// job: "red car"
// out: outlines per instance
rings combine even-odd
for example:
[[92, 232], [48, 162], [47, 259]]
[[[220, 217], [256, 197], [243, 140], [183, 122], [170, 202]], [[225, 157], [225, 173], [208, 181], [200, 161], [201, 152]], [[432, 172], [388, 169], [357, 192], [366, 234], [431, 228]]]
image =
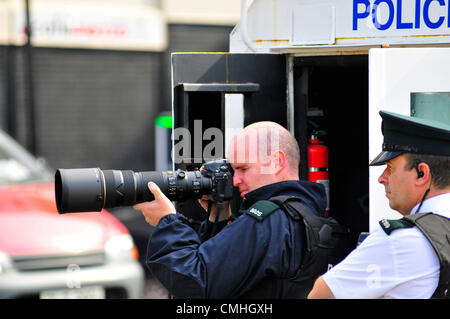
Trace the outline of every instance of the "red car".
[[0, 298], [141, 298], [144, 292], [145, 278], [143, 268], [138, 261], [137, 250], [127, 228], [108, 212], [58, 215], [54, 192], [53, 176], [44, 165], [33, 157], [8, 136], [0, 130]]

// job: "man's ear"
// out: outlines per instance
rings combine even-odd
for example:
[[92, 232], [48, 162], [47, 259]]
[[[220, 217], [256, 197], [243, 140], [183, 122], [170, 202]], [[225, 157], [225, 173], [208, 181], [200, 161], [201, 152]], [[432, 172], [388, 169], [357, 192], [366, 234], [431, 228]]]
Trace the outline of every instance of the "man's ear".
[[268, 161], [264, 163], [260, 166], [261, 171], [259, 172], [262, 174], [266, 174], [277, 175], [284, 171], [284, 170], [287, 165], [287, 160], [286, 156], [284, 152], [280, 150], [274, 152], [268, 157]]
[[430, 183], [431, 177], [431, 171], [429, 165], [424, 162], [420, 162], [416, 167], [417, 172], [417, 176], [416, 185], [420, 186], [425, 185]]
[[279, 150], [274, 153], [274, 158], [275, 168], [279, 171], [287, 166], [287, 159], [286, 155], [283, 151]]

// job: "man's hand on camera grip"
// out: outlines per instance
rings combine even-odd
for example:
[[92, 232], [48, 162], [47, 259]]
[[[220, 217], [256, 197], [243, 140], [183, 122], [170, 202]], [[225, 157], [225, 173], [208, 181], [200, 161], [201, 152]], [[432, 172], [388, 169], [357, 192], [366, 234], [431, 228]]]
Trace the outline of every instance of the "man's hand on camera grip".
[[137, 210], [141, 210], [145, 218], [146, 222], [153, 226], [157, 225], [162, 217], [169, 214], [175, 214], [176, 210], [172, 202], [164, 195], [156, 184], [152, 182], [149, 182], [148, 185], [149, 190], [151, 191], [155, 198], [153, 201], [147, 202], [142, 203], [134, 205], [133, 208]]

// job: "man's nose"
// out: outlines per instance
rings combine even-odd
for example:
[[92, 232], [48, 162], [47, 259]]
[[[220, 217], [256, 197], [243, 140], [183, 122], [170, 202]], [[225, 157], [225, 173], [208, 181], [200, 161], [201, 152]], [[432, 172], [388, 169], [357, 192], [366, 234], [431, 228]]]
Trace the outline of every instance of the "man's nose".
[[239, 184], [241, 180], [238, 173], [235, 172], [233, 176], [233, 186], [237, 187]]
[[379, 175], [378, 182], [381, 184], [387, 184], [387, 167], [380, 176]]

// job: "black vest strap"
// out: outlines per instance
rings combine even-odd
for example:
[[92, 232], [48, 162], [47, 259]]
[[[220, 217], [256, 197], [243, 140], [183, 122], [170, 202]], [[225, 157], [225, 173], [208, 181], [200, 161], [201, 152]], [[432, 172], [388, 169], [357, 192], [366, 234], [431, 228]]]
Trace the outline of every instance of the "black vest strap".
[[450, 298], [450, 219], [433, 213], [417, 213], [412, 215], [406, 216], [403, 219], [407, 220], [415, 224], [422, 232], [429, 241], [430, 242], [439, 258], [440, 264], [440, 274], [438, 286], [433, 295], [432, 298]]
[[301, 264], [292, 278], [278, 278], [270, 276], [264, 279], [255, 287], [244, 294], [241, 298], [306, 298], [312, 287], [317, 277], [325, 273], [330, 266], [334, 265], [345, 257], [349, 251], [345, 240], [348, 233], [348, 228], [344, 227], [332, 218], [321, 217], [316, 215], [296, 197], [286, 196], [277, 196], [269, 199], [273, 202], [280, 206], [285, 213], [292, 219], [297, 222], [299, 234], [303, 241]]

